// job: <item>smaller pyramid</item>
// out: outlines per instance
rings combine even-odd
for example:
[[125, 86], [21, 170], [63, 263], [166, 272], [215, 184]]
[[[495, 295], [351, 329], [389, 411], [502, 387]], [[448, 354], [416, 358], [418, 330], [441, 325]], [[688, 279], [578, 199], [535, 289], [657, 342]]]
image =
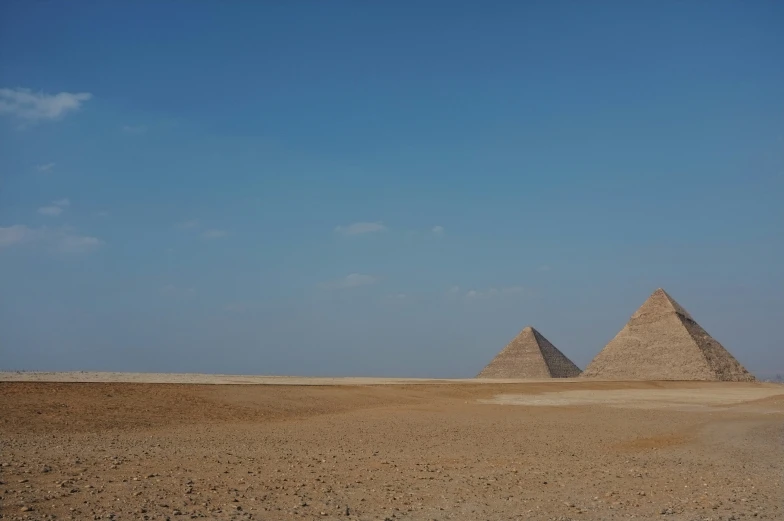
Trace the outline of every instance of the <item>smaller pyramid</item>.
[[632, 316], [626, 325], [604, 348], [588, 366], [582, 376], [618, 380], [688, 380], [753, 381], [754, 377], [717, 341], [710, 336], [692, 317], [688, 312], [660, 287], [654, 292]]
[[577, 377], [581, 372], [579, 368], [533, 327], [527, 326], [481, 371], [476, 378], [497, 378], [516, 379], [539, 378], [560, 378]]

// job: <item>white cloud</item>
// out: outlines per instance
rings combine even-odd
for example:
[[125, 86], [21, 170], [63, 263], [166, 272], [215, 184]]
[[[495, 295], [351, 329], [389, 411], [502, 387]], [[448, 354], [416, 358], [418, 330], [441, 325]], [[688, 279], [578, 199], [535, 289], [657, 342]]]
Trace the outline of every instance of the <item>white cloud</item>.
[[51, 170], [57, 165], [53, 162], [48, 163], [39, 165], [36, 167], [37, 171], [42, 172], [47, 172]]
[[526, 288], [519, 286], [509, 286], [500, 289], [496, 288], [491, 288], [484, 290], [469, 290], [465, 296], [468, 299], [472, 299], [489, 298], [502, 295], [525, 293]]
[[228, 233], [226, 231], [217, 229], [209, 229], [204, 231], [202, 235], [205, 239], [216, 239], [225, 237]]
[[144, 125], [124, 125], [122, 128], [123, 132], [130, 134], [141, 134], [147, 132], [147, 127]]
[[68, 113], [78, 110], [82, 104], [92, 98], [92, 93], [77, 93], [61, 92], [57, 94], [51, 95], [40, 92], [36, 93], [24, 88], [15, 89], [3, 88], [0, 92], [0, 114], [7, 114], [30, 123], [34, 123], [45, 120], [56, 120]]
[[344, 226], [336, 226], [334, 230], [337, 233], [347, 236], [353, 236], [379, 232], [387, 230], [387, 227], [380, 222], [359, 222]]
[[58, 247], [60, 251], [67, 253], [86, 253], [91, 252], [103, 245], [103, 241], [95, 237], [89, 236], [74, 235], [68, 234], [63, 234], [58, 240], [57, 248]]
[[185, 229], [189, 229], [196, 228], [199, 224], [199, 220], [197, 219], [192, 219], [174, 225], [178, 228]]
[[38, 208], [38, 213], [42, 215], [53, 216], [58, 216], [62, 213], [63, 209], [59, 206], [47, 206]]
[[64, 208], [70, 206], [70, 202], [68, 198], [64, 198], [52, 202], [52, 205], [38, 208], [38, 214], [49, 216], [59, 216], [63, 212]]
[[7, 247], [27, 242], [35, 242], [40, 243], [57, 252], [68, 253], [88, 253], [94, 251], [104, 244], [101, 240], [95, 237], [78, 234], [75, 230], [69, 227], [62, 227], [54, 229], [43, 227], [35, 229], [24, 225], [15, 225], [8, 227], [0, 227], [0, 247]]
[[[221, 229], [212, 228], [201, 231], [201, 236], [205, 239], [211, 240], [223, 238], [227, 236], [228, 232]], [[197, 219], [191, 219], [176, 224], [175, 227], [181, 229], [192, 229], [194, 230], [200, 227], [200, 221]]]
[[437, 225], [431, 229], [432, 233], [436, 234], [437, 235], [441, 235], [443, 234], [445, 230], [444, 230], [443, 226]]
[[447, 294], [453, 296], [457, 295], [460, 291], [460, 287], [456, 285], [453, 285], [447, 292]]
[[14, 225], [7, 227], [0, 227], [0, 247], [6, 247], [38, 239], [41, 232], [38, 230], [32, 229], [25, 225]]
[[548, 265], [542, 265], [539, 269], [539, 271], [550, 271], [551, 269], [552, 268]]
[[352, 273], [343, 278], [321, 284], [321, 287], [325, 289], [338, 289], [353, 288], [368, 285], [372, 285], [378, 281], [377, 277], [364, 274]]

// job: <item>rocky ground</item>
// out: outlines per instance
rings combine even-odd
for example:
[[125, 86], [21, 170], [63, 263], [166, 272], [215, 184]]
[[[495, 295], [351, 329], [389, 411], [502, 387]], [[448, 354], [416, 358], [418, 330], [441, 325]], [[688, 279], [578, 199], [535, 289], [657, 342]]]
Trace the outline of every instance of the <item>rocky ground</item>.
[[[336, 519], [353, 520], [615, 520], [626, 519], [709, 520], [784, 519], [782, 424], [784, 417], [784, 387], [771, 384], [621, 383], [580, 381], [551, 383], [312, 386], [0, 382], [0, 519], [104, 519], [125, 520], [232, 519], [243, 520]], [[557, 396], [564, 391], [590, 392], [593, 401], [508, 399], [512, 396]], [[634, 398], [627, 407], [619, 397], [627, 389]], [[697, 407], [700, 395], [715, 397]], [[605, 405], [600, 399], [605, 392], [614, 397]], [[640, 400], [649, 393], [666, 399]], [[722, 392], [734, 398], [722, 402]]]

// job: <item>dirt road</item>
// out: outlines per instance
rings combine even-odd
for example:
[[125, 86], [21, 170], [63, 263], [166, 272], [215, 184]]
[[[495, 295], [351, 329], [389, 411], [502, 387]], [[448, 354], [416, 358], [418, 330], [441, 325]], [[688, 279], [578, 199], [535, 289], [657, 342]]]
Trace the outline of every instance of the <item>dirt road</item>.
[[4, 519], [278, 519], [414, 520], [478, 519], [565, 520], [653, 519], [678, 520], [784, 519], [782, 424], [784, 417], [784, 387], [771, 384], [560, 382], [504, 384], [447, 383], [379, 385], [223, 385], [91, 383], [0, 382], [0, 516]]

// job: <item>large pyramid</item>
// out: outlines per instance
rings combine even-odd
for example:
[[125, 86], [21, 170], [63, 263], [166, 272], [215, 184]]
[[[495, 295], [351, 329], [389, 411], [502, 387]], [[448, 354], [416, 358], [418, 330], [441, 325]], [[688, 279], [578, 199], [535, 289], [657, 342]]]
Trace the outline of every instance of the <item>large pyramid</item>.
[[660, 288], [656, 290], [634, 314], [626, 325], [604, 348], [585, 369], [582, 376], [610, 379], [637, 380], [696, 380], [753, 381], [754, 377], [718, 342], [696, 323], [689, 313]]
[[580, 374], [580, 369], [536, 330], [528, 325], [477, 375], [477, 378], [503, 378], [514, 379], [537, 378], [558, 378], [575, 377]]

